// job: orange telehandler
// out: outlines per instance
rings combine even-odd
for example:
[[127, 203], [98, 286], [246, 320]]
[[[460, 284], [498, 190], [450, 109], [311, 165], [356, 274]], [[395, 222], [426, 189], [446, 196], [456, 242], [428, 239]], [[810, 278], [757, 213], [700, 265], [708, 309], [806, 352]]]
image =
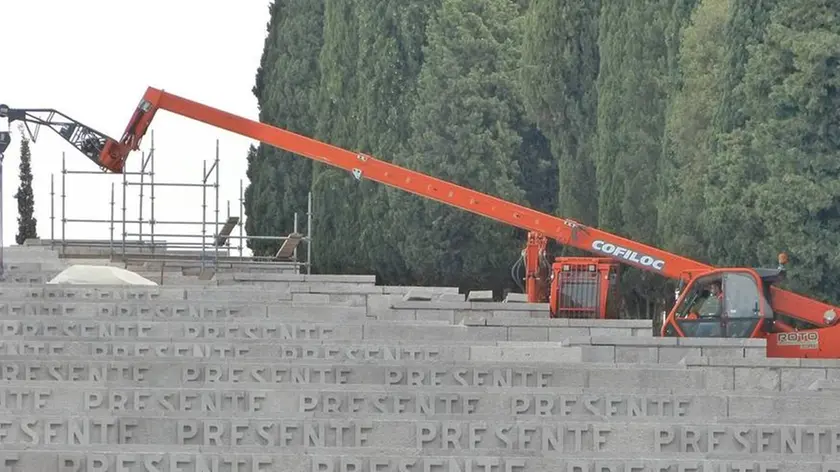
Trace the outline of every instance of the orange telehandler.
[[[122, 138], [118, 141], [50, 109], [12, 109], [0, 104], [0, 117], [50, 127], [105, 171], [122, 173], [129, 153], [137, 149], [157, 111], [164, 110], [239, 134], [322, 163], [349, 171], [357, 179], [365, 178], [496, 220], [528, 231], [527, 243], [522, 255], [525, 265], [525, 289], [529, 302], [549, 302], [551, 317], [589, 317], [606, 318], [620, 262], [679, 281], [676, 302], [663, 323], [661, 336], [697, 337], [766, 338], [768, 357], [791, 357], [840, 358], [840, 327], [836, 327], [840, 308], [774, 286], [785, 276], [786, 254], [780, 254], [778, 268], [718, 268], [563, 218], [550, 215], [380, 160], [367, 155], [340, 148], [267, 124], [245, 118], [150, 87], [131, 117]], [[591, 252], [598, 256], [557, 258], [549, 265], [546, 250], [549, 237], [561, 244]], [[8, 133], [0, 133], [0, 154], [9, 143]]]

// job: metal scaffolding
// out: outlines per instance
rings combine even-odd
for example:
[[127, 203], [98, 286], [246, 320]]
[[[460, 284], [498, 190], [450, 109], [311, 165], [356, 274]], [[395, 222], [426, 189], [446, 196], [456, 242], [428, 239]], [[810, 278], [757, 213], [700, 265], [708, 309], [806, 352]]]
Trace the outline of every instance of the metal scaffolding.
[[[61, 216], [60, 240], [55, 238], [55, 175], [51, 174], [50, 193], [51, 248], [59, 245], [63, 250], [69, 246], [108, 249], [108, 254], [112, 260], [119, 257], [126, 262], [130, 259], [161, 262], [177, 257], [199, 258], [202, 268], [211, 266], [217, 270], [221, 262], [231, 266], [243, 264], [292, 264], [297, 272], [311, 273], [312, 211], [312, 197], [310, 192], [306, 212], [306, 235], [300, 231], [298, 212], [294, 216], [294, 224], [289, 235], [244, 235], [244, 184], [241, 178], [238, 198], [239, 216], [230, 214], [230, 200], [227, 201], [227, 219], [220, 222], [219, 170], [220, 166], [219, 140], [216, 140], [215, 155], [208, 170], [207, 160], [203, 160], [202, 177], [198, 182], [156, 182], [154, 132], [151, 131], [149, 153], [143, 152], [139, 170], [131, 171], [127, 165], [122, 177], [122, 217], [115, 220], [115, 182], [110, 183], [110, 219], [74, 218], [66, 217], [67, 175], [104, 175], [113, 179], [115, 175], [96, 171], [67, 169], [64, 152], [62, 155], [61, 186], [60, 192]], [[200, 188], [202, 193], [201, 221], [159, 220], [155, 218], [155, 189], [160, 186], [184, 188]], [[71, 224], [109, 224], [110, 236], [108, 241], [67, 239], [67, 226]], [[282, 246], [274, 256], [245, 256], [243, 252], [249, 240], [262, 240], [283, 241]], [[200, 226], [200, 234], [155, 233], [158, 225]], [[139, 201], [136, 219], [130, 219], [127, 213], [127, 195], [129, 186], [139, 187]], [[215, 217], [212, 222], [207, 220], [208, 188], [213, 191]], [[144, 219], [144, 192], [148, 187], [149, 217]], [[300, 261], [297, 245], [301, 243], [306, 244], [306, 258]], [[122, 238], [114, 238], [117, 223], [122, 227]], [[194, 239], [199, 240], [170, 242], [165, 238]], [[129, 225], [136, 225], [136, 232], [129, 231]], [[208, 225], [213, 229], [212, 235], [207, 235]], [[239, 241], [234, 247], [229, 240]], [[231, 234], [238, 227], [239, 235]], [[238, 256], [231, 253], [238, 249]]]

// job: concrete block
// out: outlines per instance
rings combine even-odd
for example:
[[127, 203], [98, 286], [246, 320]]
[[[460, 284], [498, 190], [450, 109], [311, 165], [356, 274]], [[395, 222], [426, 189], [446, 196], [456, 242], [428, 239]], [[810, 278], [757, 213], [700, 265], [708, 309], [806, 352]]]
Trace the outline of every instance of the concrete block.
[[472, 308], [468, 302], [443, 301], [435, 300], [431, 301], [423, 300], [419, 300], [403, 301], [402, 299], [393, 301], [390, 308], [401, 309], [406, 309], [415, 310], [419, 309], [430, 310], [438, 309], [457, 310], [463, 310]]
[[371, 285], [359, 283], [309, 282], [295, 283], [292, 286], [292, 291], [297, 292], [323, 293], [326, 294], [358, 294], [362, 295], [373, 294], [384, 294], [382, 286]]
[[433, 298], [433, 293], [431, 289], [425, 289], [421, 287], [417, 287], [409, 290], [405, 294], [402, 299], [405, 301], [431, 301]]
[[455, 317], [454, 310], [414, 310], [414, 319], [421, 321], [435, 320], [438, 321], [445, 321], [451, 324], [455, 324]]
[[367, 296], [366, 299], [367, 313], [369, 317], [380, 319], [389, 319], [385, 316], [401, 311], [391, 307], [397, 300], [401, 298], [401, 294], [373, 294]]
[[389, 286], [383, 285], [382, 288], [384, 294], [398, 294], [403, 295], [411, 290], [420, 288], [431, 291], [436, 294], [453, 293], [459, 293], [459, 287], [442, 287], [426, 286], [422, 287], [406, 286]]
[[500, 327], [488, 327], [476, 328], [454, 325], [403, 324], [397, 324], [390, 322], [377, 323], [372, 322], [364, 324], [364, 340], [410, 339], [421, 339], [427, 342], [452, 341], [466, 341], [483, 340], [502, 341], [507, 340], [507, 329]]
[[471, 302], [493, 302], [493, 294], [491, 290], [483, 290], [481, 291], [471, 291], [468, 293], [467, 300]]
[[504, 302], [507, 303], [528, 303], [527, 294], [521, 293], [511, 292], [506, 295]]
[[617, 346], [615, 348], [615, 363], [659, 363], [659, 353], [658, 348], [654, 347]]
[[582, 362], [582, 353], [580, 347], [563, 347], [558, 345], [554, 347], [520, 347], [508, 346], [504, 347], [484, 346], [475, 346], [470, 348], [470, 360], [478, 362], [534, 362], [557, 363], [571, 363]]
[[548, 336], [549, 328], [536, 326], [532, 327], [528, 326], [510, 326], [508, 329], [508, 341], [535, 341], [548, 342]]
[[567, 327], [562, 326], [558, 327], [549, 327], [549, 342], [562, 342], [569, 337], [576, 336], [589, 336], [590, 334], [589, 329], [584, 327]]
[[575, 347], [581, 349], [583, 361], [587, 362], [612, 364], [616, 362], [616, 346], [608, 346], [604, 345], [600, 346], [584, 345], [579, 345]]
[[292, 293], [292, 301], [297, 303], [316, 304], [330, 304], [330, 297], [328, 294], [308, 293]]
[[446, 292], [440, 294], [437, 299], [438, 301], [445, 302], [456, 302], [461, 303], [465, 301], [465, 295], [460, 293], [452, 293]]

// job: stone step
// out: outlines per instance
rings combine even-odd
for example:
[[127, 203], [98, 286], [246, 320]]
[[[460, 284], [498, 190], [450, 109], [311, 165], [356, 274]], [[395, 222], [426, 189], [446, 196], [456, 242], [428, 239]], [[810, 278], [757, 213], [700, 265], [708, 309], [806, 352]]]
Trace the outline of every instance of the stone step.
[[135, 360], [184, 360], [191, 361], [206, 360], [256, 362], [281, 359], [287, 361], [302, 359], [312, 362], [332, 362], [338, 360], [352, 362], [377, 362], [383, 360], [420, 360], [430, 363], [448, 363], [465, 361], [507, 363], [537, 362], [567, 363], [584, 361], [581, 349], [577, 347], [562, 347], [547, 349], [528, 347], [504, 347], [468, 344], [432, 346], [392, 345], [342, 348], [336, 345], [310, 344], [283, 345], [260, 343], [237, 344], [231, 343], [198, 343], [186, 341], [159, 342], [93, 343], [69, 342], [59, 346], [55, 344], [41, 345], [39, 341], [26, 340], [26, 344], [0, 339], [0, 360], [11, 362], [26, 360], [55, 360], [80, 361], [110, 359]]
[[311, 305], [303, 303], [267, 304], [240, 304], [177, 302], [142, 302], [116, 303], [110, 302], [53, 303], [49, 302], [15, 303], [0, 303], [0, 320], [38, 319], [45, 317], [65, 319], [87, 319], [110, 320], [184, 320], [197, 319], [227, 321], [282, 318], [307, 319], [336, 322], [353, 319], [363, 320], [367, 314], [367, 308], [363, 306], [329, 305]]
[[840, 417], [840, 399], [832, 392], [803, 392], [793, 395], [789, 393], [691, 392], [674, 393], [667, 387], [648, 388], [643, 392], [613, 387], [586, 387], [485, 389], [480, 387], [459, 387], [413, 386], [280, 384], [250, 388], [235, 386], [214, 388], [180, 387], [149, 388], [130, 385], [105, 386], [94, 382], [76, 382], [57, 385], [53, 382], [8, 381], [0, 387], [0, 411], [57, 414], [117, 411], [121, 412], [158, 415], [168, 413], [202, 416], [243, 414], [320, 416], [329, 415], [447, 415], [471, 417], [501, 415], [525, 419], [535, 417], [565, 421], [660, 419], [666, 421], [693, 420], [716, 421], [723, 418], [739, 421], [768, 420], [767, 411], [774, 411], [774, 418], [792, 422], [839, 421]]
[[333, 385], [341, 384], [414, 385], [436, 385], [453, 388], [475, 386], [492, 388], [529, 387], [611, 387], [643, 390], [652, 384], [670, 385], [677, 392], [713, 391], [718, 392], [748, 389], [752, 391], [782, 391], [782, 386], [797, 390], [799, 385], [735, 382], [731, 374], [710, 369], [660, 365], [616, 365], [573, 362], [563, 364], [554, 362], [513, 362], [509, 363], [466, 361], [442, 362], [431, 365], [420, 361], [385, 361], [375, 364], [336, 361], [320, 362], [308, 360], [264, 361], [216, 360], [177, 358], [134, 361], [112, 359], [106, 360], [35, 360], [31, 359], [0, 361], [0, 378], [7, 380], [36, 380], [66, 382], [89, 380], [119, 384], [139, 382], [146, 386], [165, 388], [175, 385], [187, 387], [239, 385], [257, 388], [280, 383]]
[[834, 436], [840, 434], [840, 427], [830, 422], [789, 425], [766, 421], [752, 423], [722, 419], [707, 421], [696, 419], [685, 425], [647, 418], [632, 420], [620, 419], [559, 422], [552, 418], [530, 418], [482, 417], [471, 420], [431, 416], [424, 419], [393, 415], [358, 418], [302, 417], [298, 415], [252, 415], [199, 418], [173, 413], [157, 417], [122, 413], [87, 414], [70, 418], [59, 415], [8, 415], [0, 420], [4, 434], [3, 452], [28, 449], [34, 446], [45, 449], [119, 446], [124, 452], [144, 450], [144, 446], [171, 447], [184, 452], [265, 452], [266, 447], [291, 452], [338, 452], [347, 449], [377, 453], [412, 449], [426, 456], [439, 454], [465, 458], [486, 455], [509, 458], [540, 454], [558, 457], [563, 454], [597, 454], [602, 458], [627, 456], [664, 458], [682, 455], [686, 458], [703, 459], [708, 453], [718, 458], [746, 456], [745, 452], [757, 449], [769, 460], [775, 455], [815, 460], [838, 455], [840, 446]]
[[272, 319], [257, 321], [210, 321], [199, 319], [171, 321], [149, 321], [134, 319], [72, 319], [61, 317], [32, 316], [19, 319], [0, 320], [0, 336], [38, 336], [66, 341], [75, 338], [109, 338], [115, 340], [139, 339], [152, 341], [158, 339], [225, 339], [238, 342], [258, 340], [286, 340], [290, 339], [331, 340], [343, 339], [352, 340], [370, 339], [381, 340], [416, 340], [421, 339], [425, 342], [486, 340], [491, 341], [508, 341], [506, 331], [485, 329], [475, 330], [442, 322], [392, 322], [373, 321], [334, 323], [325, 323], [306, 321], [283, 321]]
[[[56, 301], [91, 300], [157, 299], [162, 300], [214, 300], [230, 302], [276, 300], [290, 300], [313, 303], [340, 303], [381, 308], [384, 313], [388, 311], [393, 303], [401, 300], [408, 288], [397, 286], [379, 286], [363, 284], [334, 282], [291, 282], [277, 284], [268, 289], [237, 286], [203, 286], [187, 285], [176, 287], [163, 286], [151, 287], [100, 287], [57, 285], [0, 285], [0, 299], [9, 300], [47, 299]], [[436, 287], [431, 293], [438, 298], [456, 295], [448, 287]], [[409, 313], [409, 309], [405, 309], [401, 312]], [[410, 311], [412, 318], [415, 311]]]
[[[73, 301], [57, 301], [51, 298], [17, 300], [5, 299], [0, 305], [0, 317], [47, 315], [81, 317], [99, 316], [103, 317], [128, 316], [142, 318], [180, 318], [184, 317], [205, 318], [235, 317], [310, 313], [314, 316], [322, 316], [328, 313], [341, 314], [367, 315], [381, 320], [379, 311], [366, 305], [363, 300], [345, 299], [288, 300], [236, 301], [207, 300], [203, 302], [192, 300], [163, 300], [77, 299]], [[456, 323], [461, 325], [479, 328], [504, 328], [516, 334], [517, 339], [538, 341], [559, 340], [567, 341], [578, 333], [623, 332], [627, 337], [636, 334], [650, 338], [650, 332], [639, 328], [640, 323], [633, 320], [574, 320], [552, 319], [540, 320], [542, 326], [535, 326], [531, 319], [526, 317], [508, 317], [506, 323], [489, 326]], [[445, 321], [455, 325], [454, 316], [408, 318], [399, 321]], [[574, 342], [587, 344], [586, 340]], [[534, 335], [541, 331], [540, 337]]]
[[[262, 339], [243, 343], [239, 340], [211, 338], [138, 338], [126, 337], [113, 339], [97, 338], [69, 337], [65, 340], [58, 340], [54, 337], [21, 335], [0, 337], [0, 355], [47, 356], [58, 358], [65, 356], [113, 356], [117, 358], [163, 358], [171, 356], [194, 358], [230, 358], [253, 359], [267, 358], [290, 359], [309, 359], [360, 358], [381, 359], [371, 353], [396, 359], [406, 358], [392, 353], [416, 350], [427, 360], [442, 360], [446, 361], [465, 360], [508, 362], [527, 362], [535, 360], [542, 362], [578, 362], [620, 364], [630, 363], [665, 364], [682, 364], [692, 362], [696, 365], [708, 365], [707, 361], [693, 356], [693, 348], [672, 347], [671, 358], [648, 361], [622, 356], [607, 359], [586, 349], [591, 346], [564, 346], [559, 343], [537, 343], [533, 342], [480, 340], [470, 341], [452, 340], [436, 344], [423, 343], [408, 339], [401, 342], [394, 340], [361, 343], [355, 340], [297, 340], [280, 344]], [[839, 366], [819, 361], [818, 365]], [[618, 351], [623, 346], [615, 346]]]
[[[227, 339], [242, 342], [251, 339], [299, 339], [304, 332], [327, 336], [331, 339], [362, 339], [362, 335], [369, 339], [420, 340], [431, 342], [461, 342], [490, 341], [532, 342], [526, 331], [524, 335], [514, 327], [478, 327], [454, 325], [445, 320], [406, 321], [383, 321], [348, 311], [343, 311], [337, 314], [327, 311], [319, 315], [315, 310], [307, 310], [308, 315], [297, 316], [287, 307], [279, 307], [277, 311], [270, 311], [262, 321], [252, 318], [232, 318], [218, 319], [189, 317], [179, 318], [146, 318], [134, 316], [114, 316], [108, 318], [28, 315], [15, 317], [7, 316], [0, 318], [0, 336], [38, 336], [58, 340], [99, 338], [103, 339], [124, 340], [139, 338], [147, 341], [179, 338], [199, 340], [204, 339]], [[560, 344], [540, 343], [536, 348], [564, 346]], [[597, 356], [589, 356], [593, 362], [605, 361]], [[551, 330], [560, 331], [570, 328], [558, 327]]]
[[698, 338], [681, 338], [609, 336], [569, 336], [560, 342], [566, 346], [579, 346], [583, 348], [585, 359], [592, 362], [615, 362], [626, 363], [630, 362], [649, 363], [680, 363], [684, 358], [701, 356], [714, 357], [722, 356], [740, 358], [755, 358], [766, 357], [766, 341], [762, 339]]
[[[426, 366], [407, 361], [384, 361], [374, 366], [363, 363], [290, 359], [261, 362], [229, 359], [155, 358], [134, 361], [112, 358], [108, 360], [84, 358], [41, 361], [30, 357], [0, 362], [0, 375], [7, 380], [22, 380], [31, 374], [33, 379], [60, 381], [67, 379], [67, 372], [72, 366], [80, 373], [100, 374], [105, 368], [111, 381], [133, 381], [134, 368], [151, 368], [153, 373], [142, 377], [158, 387], [167, 387], [166, 381], [182, 383], [184, 379], [201, 384], [206, 380], [200, 374], [209, 375], [209, 385], [242, 381], [258, 385], [262, 383], [293, 382], [333, 384], [338, 383], [371, 383], [431, 385], [438, 381], [449, 382], [441, 385], [464, 386], [479, 378], [463, 378], [463, 373], [492, 372], [494, 381], [503, 382], [499, 375], [512, 375], [517, 380], [526, 376], [533, 387], [536, 372], [541, 372], [558, 384], [545, 384], [551, 386], [635, 388], [642, 391], [649, 385], [673, 385], [676, 390], [694, 392], [699, 390], [758, 392], [778, 391], [789, 392], [805, 392], [814, 390], [815, 382], [840, 379], [840, 370], [836, 367], [815, 367], [800, 365], [770, 368], [758, 366], [730, 367], [684, 366], [661, 364], [609, 364], [547, 361], [507, 362], [492, 362], [461, 359], [457, 362], [440, 362]], [[271, 379], [276, 369], [296, 373], [294, 378]], [[115, 369], [120, 366], [129, 370], [122, 373]], [[323, 371], [327, 377], [317, 377]]]
[[584, 337], [601, 337], [608, 336], [625, 338], [630, 337], [652, 338], [654, 333], [652, 320], [638, 320], [549, 318], [548, 313], [530, 311], [527, 307], [516, 308], [519, 304], [491, 303], [477, 304], [469, 310], [459, 309], [462, 319], [456, 322], [469, 326], [482, 327], [515, 327], [522, 337], [526, 336], [534, 341], [564, 342], [573, 336]]
[[[234, 273], [218, 274], [212, 282], [217, 284], [221, 281], [226, 281], [230, 284], [266, 283], [270, 286], [276, 283], [293, 282], [297, 281], [308, 282], [331, 282], [364, 284], [375, 285], [375, 276], [359, 275], [319, 275], [271, 273]], [[46, 283], [61, 271], [59, 269], [54, 271], [37, 271], [29, 272], [23, 271], [10, 274], [5, 283], [10, 284], [26, 284], [41, 285]], [[164, 274], [164, 278], [168, 277], [174, 280], [184, 280], [196, 285], [203, 285], [193, 276], [179, 276], [175, 274]], [[139, 274], [153, 280], [160, 277], [160, 271], [144, 271]]]
[[[112, 356], [120, 358], [163, 358], [171, 356], [194, 358], [234, 358], [249, 359], [272, 358], [284, 359], [305, 358], [310, 359], [357, 358], [362, 355], [375, 359], [381, 359], [370, 354], [388, 355], [393, 359], [407, 358], [395, 354], [397, 347], [402, 352], [411, 349], [424, 353], [423, 359], [448, 361], [463, 360], [508, 362], [587, 362], [617, 364], [632, 363], [645, 363], [636, 358], [626, 361], [626, 355], [616, 359], [606, 359], [587, 350], [590, 346], [565, 346], [559, 343], [539, 343], [535, 342], [478, 340], [473, 341], [451, 340], [437, 344], [421, 343], [408, 338], [399, 344], [392, 340], [385, 340], [379, 343], [343, 339], [321, 340], [297, 340], [280, 344], [262, 339], [250, 341], [246, 344], [237, 339], [199, 338], [162, 338], [147, 337], [140, 339], [130, 337], [100, 338], [68, 337], [66, 341], [47, 336], [0, 336], [0, 355], [49, 356], [57, 358], [64, 356]], [[646, 363], [679, 364], [674, 359], [692, 358], [693, 348], [671, 347], [672, 359], [650, 360]], [[624, 346], [616, 346], [617, 351]], [[351, 352], [359, 353], [351, 356]]]
[[[210, 382], [275, 382], [264, 377], [273, 373], [273, 368], [282, 365], [286, 371], [304, 372], [313, 375], [325, 369], [333, 375], [343, 372], [347, 376], [356, 370], [366, 373], [349, 383], [371, 383], [365, 375], [383, 378], [390, 385], [432, 385], [445, 379], [453, 383], [444, 385], [458, 386], [469, 380], [478, 381], [483, 372], [493, 372], [493, 382], [503, 382], [502, 373], [517, 379], [534, 376], [533, 372], [544, 372], [548, 375], [566, 375], [569, 383], [552, 386], [599, 387], [614, 385], [618, 387], [644, 389], [651, 382], [675, 382], [680, 388], [690, 391], [709, 390], [756, 392], [776, 391], [803, 392], [818, 390], [818, 383], [840, 379], [840, 368], [799, 365], [771, 368], [753, 365], [741, 367], [676, 366], [664, 364], [616, 364], [586, 363], [571, 354], [565, 359], [548, 358], [521, 360], [517, 358], [498, 359], [482, 357], [481, 352], [488, 346], [463, 343], [469, 350], [469, 359], [426, 361], [425, 368], [416, 362], [424, 362], [418, 359], [398, 361], [385, 359], [375, 365], [349, 358], [341, 359], [286, 358], [282, 359], [200, 358], [196, 356], [146, 357], [142, 359], [113, 356], [94, 357], [86, 354], [66, 357], [44, 355], [6, 356], [0, 362], [0, 378], [7, 380], [24, 380], [23, 375], [35, 375], [34, 379], [61, 381], [65, 378], [49, 369], [74, 369], [99, 375], [101, 369], [113, 369], [110, 359], [117, 365], [150, 367], [156, 373], [148, 380], [157, 381], [157, 375], [163, 375], [171, 381], [176, 378], [187, 378], [198, 382], [197, 372], [212, 373]], [[339, 378], [305, 380], [305, 383], [345, 383]], [[122, 373], [108, 370], [111, 381], [129, 381], [133, 377], [118, 377]], [[474, 379], [463, 379], [461, 372], [480, 372]], [[231, 349], [249, 348], [252, 343], [234, 345]], [[368, 369], [373, 367], [386, 370], [371, 373]], [[258, 377], [248, 377], [255, 371], [263, 372]], [[173, 377], [182, 368], [182, 377]], [[235, 375], [232, 379], [218, 375]], [[295, 377], [292, 381], [304, 381]]]
[[0, 463], [12, 471], [65, 472], [207, 472], [211, 471], [238, 472], [458, 472], [553, 472], [557, 471], [580, 472], [717, 471], [774, 472], [840, 472], [840, 460], [819, 458], [811, 455], [791, 460], [791, 455], [773, 454], [720, 454], [711, 459], [700, 453], [671, 454], [658, 457], [628, 453], [614, 454], [591, 452], [542, 457], [530, 451], [510, 451], [501, 456], [489, 455], [480, 451], [457, 451], [454, 456], [450, 450], [426, 452], [413, 448], [372, 447], [314, 448], [306, 451], [291, 447], [265, 449], [265, 447], [245, 449], [243, 453], [234, 455], [227, 449], [169, 445], [165, 446], [131, 445], [120, 445], [120, 453], [112, 447], [96, 446], [67, 446], [39, 447], [12, 446], [6, 451], [0, 450]]
[[[56, 341], [52, 339], [29, 337], [24, 339], [4, 337], [0, 339], [0, 358], [10, 361], [29, 358], [42, 360], [72, 358], [96, 360], [107, 359], [138, 360], [151, 359], [184, 358], [189, 360], [232, 359], [247, 361], [282, 360], [304, 359], [314, 361], [330, 361], [337, 360], [375, 363], [384, 360], [395, 360], [410, 359], [427, 362], [453, 362], [471, 359], [471, 350], [477, 346], [473, 343], [419, 344], [411, 340], [400, 343], [385, 340], [379, 343], [342, 340], [328, 342], [316, 341], [308, 342], [300, 341], [279, 343], [273, 342], [234, 343], [221, 341], [210, 341], [202, 342], [194, 340], [142, 341], [135, 340], [119, 341]], [[493, 341], [485, 341], [480, 344], [494, 345]]]

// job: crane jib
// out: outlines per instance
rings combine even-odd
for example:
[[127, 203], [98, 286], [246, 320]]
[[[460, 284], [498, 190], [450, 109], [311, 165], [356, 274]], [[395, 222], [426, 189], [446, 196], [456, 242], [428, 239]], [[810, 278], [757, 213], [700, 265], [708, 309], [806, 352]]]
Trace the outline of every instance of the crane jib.
[[630, 249], [600, 240], [594, 240], [591, 246], [595, 251], [608, 255], [620, 258], [635, 264], [654, 269], [660, 271], [664, 269], [665, 261], [657, 258], [639, 253]]

